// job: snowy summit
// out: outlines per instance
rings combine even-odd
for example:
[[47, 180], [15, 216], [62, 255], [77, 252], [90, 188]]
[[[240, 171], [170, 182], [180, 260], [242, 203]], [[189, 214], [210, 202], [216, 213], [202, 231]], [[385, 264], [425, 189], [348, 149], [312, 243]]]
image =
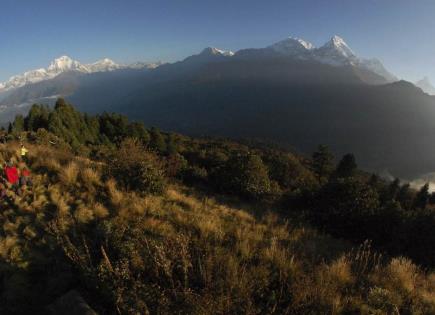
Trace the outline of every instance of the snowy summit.
[[22, 74], [11, 77], [7, 82], [0, 83], [0, 93], [30, 84], [52, 79], [63, 73], [72, 71], [74, 72], [87, 73], [104, 72], [128, 68], [137, 69], [148, 68], [154, 68], [159, 64], [136, 63], [131, 66], [129, 65], [122, 65], [115, 63], [112, 59], [105, 58], [90, 64], [83, 64], [69, 57], [64, 55], [52, 61], [47, 68], [42, 68], [25, 72]]
[[388, 81], [392, 82], [397, 80], [397, 78], [386, 70], [380, 61], [376, 59], [366, 59], [358, 57], [341, 36], [335, 35], [322, 46], [317, 48], [312, 44], [300, 38], [290, 37], [265, 48], [273, 53], [291, 57], [302, 60], [311, 60], [334, 66], [343, 66], [350, 65], [362, 68], [373, 72], [383, 77]]
[[201, 55], [215, 55], [228, 56], [232, 56], [235, 54], [231, 51], [223, 50], [213, 47], [206, 47], [201, 53]]

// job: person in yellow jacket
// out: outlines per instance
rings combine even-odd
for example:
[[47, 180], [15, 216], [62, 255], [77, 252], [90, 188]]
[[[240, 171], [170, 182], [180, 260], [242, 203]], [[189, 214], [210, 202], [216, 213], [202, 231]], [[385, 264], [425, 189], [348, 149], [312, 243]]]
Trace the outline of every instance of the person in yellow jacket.
[[24, 144], [21, 144], [20, 153], [21, 159], [25, 161], [26, 162], [27, 162], [26, 157], [27, 152], [28, 154], [28, 150], [29, 149], [25, 148]]

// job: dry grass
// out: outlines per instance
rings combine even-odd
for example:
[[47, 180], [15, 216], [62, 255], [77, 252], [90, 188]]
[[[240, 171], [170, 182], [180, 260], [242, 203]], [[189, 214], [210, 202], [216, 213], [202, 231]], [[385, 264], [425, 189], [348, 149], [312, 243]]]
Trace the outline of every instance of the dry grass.
[[59, 173], [59, 177], [60, 181], [66, 185], [73, 185], [76, 183], [79, 170], [77, 163], [73, 161], [69, 162], [64, 168], [63, 167]]
[[100, 185], [101, 181], [100, 178], [100, 174], [94, 169], [90, 167], [83, 168], [80, 172], [82, 182], [88, 187], [91, 187]]
[[79, 223], [85, 224], [91, 222], [94, 218], [94, 212], [90, 208], [85, 205], [79, 205], [75, 211], [74, 214], [74, 216]]
[[117, 188], [116, 182], [114, 179], [110, 179], [106, 182], [106, 186], [107, 192], [108, 193], [111, 204], [115, 207], [119, 207], [122, 205], [123, 197], [124, 197], [122, 193]]
[[67, 203], [65, 199], [58, 188], [52, 186], [50, 190], [49, 188], [50, 195], [49, 195], [51, 202], [55, 205], [58, 212], [60, 216], [65, 216], [69, 214], [70, 212], [70, 207]]
[[93, 208], [93, 212], [96, 217], [97, 218], [101, 219], [105, 218], [109, 215], [109, 211], [100, 203], [96, 203]]
[[[175, 310], [189, 314], [435, 314], [435, 275], [423, 271], [406, 258], [383, 259], [371, 249], [368, 243], [351, 251], [347, 244], [321, 234], [309, 228], [300, 228], [282, 220], [270, 210], [259, 218], [246, 211], [247, 205], [233, 206], [208, 196], [200, 196], [184, 187], [172, 186], [161, 196], [143, 196], [120, 190], [113, 178], [103, 181], [99, 166], [88, 160], [68, 158], [67, 154], [32, 146], [31, 151], [32, 167], [35, 171], [33, 189], [25, 192], [21, 197], [13, 196], [12, 203], [0, 215], [0, 258], [15, 268], [28, 268], [29, 264], [45, 266], [47, 258], [38, 250], [61, 247], [67, 260], [77, 269], [86, 271], [82, 275], [94, 274], [91, 282], [87, 283], [90, 295], [95, 297], [95, 304], [99, 305], [102, 296], [114, 300], [113, 309], [106, 311], [110, 314], [117, 306], [122, 314], [141, 313], [170, 314]], [[104, 236], [99, 244], [95, 237], [95, 225]], [[12, 148], [1, 155], [15, 154]]]

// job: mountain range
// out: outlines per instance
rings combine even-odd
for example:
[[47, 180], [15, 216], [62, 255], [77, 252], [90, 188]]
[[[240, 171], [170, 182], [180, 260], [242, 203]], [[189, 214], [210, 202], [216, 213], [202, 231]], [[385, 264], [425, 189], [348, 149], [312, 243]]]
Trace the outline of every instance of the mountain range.
[[[338, 36], [335, 36], [321, 47], [317, 48], [312, 44], [302, 39], [290, 37], [263, 49], [248, 49], [242, 50], [236, 53], [215, 48], [209, 47], [205, 49], [198, 55], [194, 56], [197, 62], [200, 58], [207, 60], [212, 56], [229, 57], [260, 54], [279, 55], [290, 57], [300, 60], [308, 60], [317, 61], [323, 64], [327, 64], [337, 66], [349, 65], [370, 71], [382, 77], [389, 82], [397, 81], [397, 78], [386, 70], [380, 61], [376, 59], [363, 59], [356, 56], [343, 39]], [[61, 56], [51, 62], [47, 68], [41, 68], [25, 72], [22, 74], [13, 76], [8, 80], [0, 84], [0, 94], [12, 90], [28, 85], [52, 79], [66, 72], [76, 72], [87, 74], [112, 71], [124, 69], [154, 69], [162, 63], [145, 63], [141, 62], [125, 65], [118, 64], [109, 58], [105, 58], [90, 64], [83, 64], [67, 56]]]
[[157, 67], [160, 63], [136, 63], [128, 65], [123, 65], [115, 63], [113, 60], [106, 58], [102, 59], [90, 64], [83, 64], [78, 61], [74, 60], [67, 56], [61, 56], [51, 62], [47, 68], [42, 68], [29, 71], [22, 74], [13, 76], [8, 80], [6, 82], [0, 83], [0, 93], [2, 93], [28, 85], [43, 81], [52, 79], [66, 72], [77, 72], [86, 74], [100, 72], [104, 72], [130, 68], [132, 69], [153, 68]]
[[306, 153], [311, 152], [320, 144], [327, 144], [338, 156], [353, 151], [364, 169], [382, 172], [387, 171], [396, 176], [410, 178], [435, 171], [435, 150], [432, 137], [435, 133], [435, 99], [410, 82], [400, 81], [376, 59], [366, 59], [359, 56], [337, 35], [318, 48], [307, 41], [291, 37], [263, 48], [250, 48], [233, 52], [210, 47], [197, 54], [175, 63], [115, 67], [111, 62], [99, 63], [101, 67], [80, 64], [65, 57], [67, 67], [48, 67], [44, 72], [57, 73], [54, 77], [27, 83], [0, 93], [0, 119], [4, 124], [18, 112], [25, 112], [33, 102], [50, 103], [58, 96], [64, 96], [81, 110], [92, 113], [107, 111], [120, 112], [149, 126], [155, 126], [168, 130], [194, 135], [246, 138], [274, 142], [282, 146]]

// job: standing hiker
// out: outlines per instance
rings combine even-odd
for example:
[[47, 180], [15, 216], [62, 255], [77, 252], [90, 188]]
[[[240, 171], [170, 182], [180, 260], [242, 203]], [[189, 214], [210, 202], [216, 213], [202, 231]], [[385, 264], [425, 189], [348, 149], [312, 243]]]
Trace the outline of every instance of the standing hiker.
[[26, 148], [25, 148], [24, 144], [21, 144], [20, 153], [21, 159], [26, 162], [27, 162], [27, 158], [26, 154], [28, 153], [28, 149]]

